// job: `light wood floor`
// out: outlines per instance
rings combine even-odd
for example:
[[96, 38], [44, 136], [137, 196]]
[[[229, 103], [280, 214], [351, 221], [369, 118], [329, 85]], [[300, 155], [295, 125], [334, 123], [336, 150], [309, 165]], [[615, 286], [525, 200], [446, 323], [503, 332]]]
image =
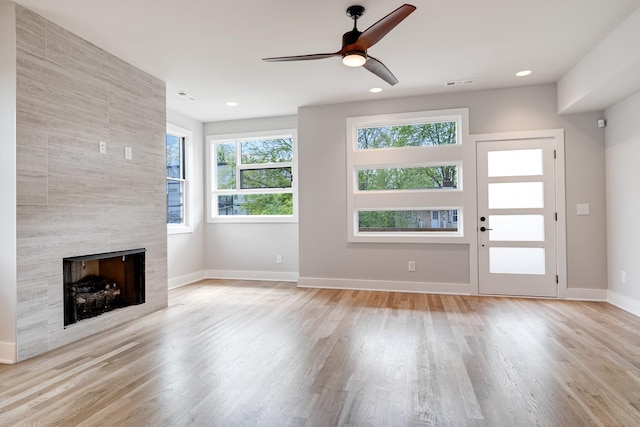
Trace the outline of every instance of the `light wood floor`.
[[300, 289], [289, 283], [234, 281], [208, 281], [171, 291], [169, 308], [14, 366], [0, 365], [0, 426], [30, 425], [89, 426], [330, 426], [337, 425], [412, 426], [535, 426], [640, 426], [640, 319], [607, 304], [541, 300]]

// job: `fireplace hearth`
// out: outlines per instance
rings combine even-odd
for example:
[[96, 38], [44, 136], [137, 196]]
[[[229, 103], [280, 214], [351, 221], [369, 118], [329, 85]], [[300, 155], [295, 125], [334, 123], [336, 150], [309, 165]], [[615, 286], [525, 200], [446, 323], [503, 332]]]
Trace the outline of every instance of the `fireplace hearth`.
[[127, 306], [145, 303], [145, 249], [133, 249], [133, 250], [105, 253], [63, 259], [64, 277], [64, 323], [65, 327], [86, 319], [92, 318], [113, 310]]

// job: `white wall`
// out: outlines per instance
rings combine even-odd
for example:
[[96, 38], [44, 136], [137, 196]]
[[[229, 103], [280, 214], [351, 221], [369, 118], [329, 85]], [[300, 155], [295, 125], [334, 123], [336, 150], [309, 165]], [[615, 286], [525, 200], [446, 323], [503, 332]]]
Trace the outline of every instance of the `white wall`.
[[191, 206], [191, 224], [192, 232], [168, 235], [168, 268], [169, 288], [182, 285], [203, 278], [202, 272], [205, 268], [205, 247], [204, 234], [205, 230], [204, 179], [204, 147], [203, 124], [198, 121], [171, 110], [167, 110], [167, 122], [188, 130], [192, 132], [192, 170], [190, 186]]
[[[409, 283], [425, 284], [422, 289], [448, 289], [432, 285], [469, 283], [469, 245], [387, 244], [350, 244], [346, 242], [346, 219], [345, 122], [348, 117], [379, 114], [455, 108], [469, 108], [470, 134], [565, 128], [567, 205], [568, 287], [578, 289], [606, 289], [606, 229], [604, 163], [604, 131], [597, 128], [596, 121], [603, 113], [587, 113], [564, 116], [557, 115], [556, 85], [541, 85], [528, 87], [382, 100], [334, 105], [301, 107], [298, 113], [300, 209], [300, 281], [313, 285], [356, 286], [364, 281], [382, 281], [387, 288], [402, 287]], [[591, 216], [576, 216], [577, 203], [590, 203]], [[418, 268], [415, 273], [407, 273], [407, 260], [416, 260]], [[368, 282], [362, 286], [371, 287]]]
[[16, 346], [17, 280], [16, 225], [16, 122], [15, 118], [16, 104], [16, 51], [15, 8], [14, 4], [0, 4], [0, 94], [0, 162], [0, 207], [0, 221], [1, 225], [0, 230], [0, 363], [14, 363], [17, 357]]
[[558, 112], [563, 113], [572, 113], [601, 110], [606, 108], [620, 101], [640, 89], [640, 50], [637, 45], [640, 35], [640, 7], [633, 12], [617, 27], [601, 41], [564, 75], [558, 83]]
[[[298, 273], [298, 223], [261, 223], [237, 224], [207, 223], [205, 227], [205, 258], [206, 273], [207, 277], [286, 280], [296, 280]], [[297, 116], [280, 117], [207, 123], [204, 127], [205, 136], [297, 128]], [[276, 255], [283, 255], [283, 264], [276, 264]], [[303, 192], [305, 188], [299, 187], [299, 193]], [[298, 139], [298, 151], [302, 142]]]
[[[638, 162], [640, 158], [640, 92], [607, 109], [606, 114], [608, 125], [606, 129], [606, 172], [608, 245], [609, 267], [608, 275], [609, 281], [609, 301], [635, 314], [640, 316], [640, 232], [640, 223], [636, 214], [640, 211], [640, 199], [636, 186], [640, 181], [640, 168]], [[627, 272], [626, 284], [622, 282], [622, 270]]]

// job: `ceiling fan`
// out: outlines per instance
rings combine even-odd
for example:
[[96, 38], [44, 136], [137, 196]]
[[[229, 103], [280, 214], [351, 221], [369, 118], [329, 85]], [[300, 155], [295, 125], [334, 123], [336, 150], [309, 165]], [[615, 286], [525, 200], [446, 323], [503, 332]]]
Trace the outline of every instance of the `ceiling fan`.
[[416, 7], [408, 4], [404, 4], [362, 32], [357, 29], [357, 20], [364, 14], [365, 8], [359, 5], [350, 6], [346, 11], [347, 16], [354, 20], [354, 28], [342, 36], [342, 48], [334, 53], [328, 53], [292, 56], [263, 58], [264, 61], [271, 62], [309, 60], [322, 59], [337, 56], [342, 56], [342, 60], [345, 65], [353, 67], [362, 66], [391, 85], [395, 85], [398, 81], [388, 68], [381, 62], [375, 58], [367, 54], [367, 50], [379, 41], [409, 15], [415, 11]]

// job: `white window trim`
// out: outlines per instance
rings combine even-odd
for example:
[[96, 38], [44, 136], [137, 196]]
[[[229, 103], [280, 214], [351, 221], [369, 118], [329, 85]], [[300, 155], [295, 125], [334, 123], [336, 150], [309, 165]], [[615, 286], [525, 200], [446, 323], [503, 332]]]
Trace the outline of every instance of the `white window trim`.
[[[207, 167], [207, 223], [298, 223], [298, 186], [297, 129], [280, 129], [274, 130], [254, 132], [214, 135], [208, 135], [206, 147]], [[256, 215], [251, 216], [233, 215], [217, 215], [217, 211], [214, 207], [217, 195], [222, 194], [240, 194], [235, 191], [225, 190], [216, 190], [216, 181], [215, 167], [213, 159], [217, 152], [212, 148], [216, 143], [247, 140], [265, 137], [267, 138], [280, 137], [289, 137], [293, 140], [292, 169], [293, 180], [291, 188], [291, 192], [293, 196], [293, 214], [289, 216], [266, 215], [262, 216]], [[270, 192], [281, 193], [283, 190], [275, 189], [263, 189], [258, 192], [266, 194]], [[281, 164], [264, 164], [265, 167], [274, 166], [281, 166]]]
[[184, 146], [185, 154], [184, 159], [185, 175], [184, 198], [184, 223], [180, 224], [167, 224], [167, 234], [184, 234], [193, 232], [192, 211], [192, 207], [193, 201], [191, 195], [191, 185], [193, 181], [193, 133], [191, 130], [175, 125], [171, 123], [167, 123], [166, 133], [176, 136], [184, 138]]
[[[439, 110], [357, 117], [348, 118], [346, 124], [347, 190], [347, 241], [357, 243], [432, 243], [465, 244], [471, 243], [468, 230], [473, 230], [473, 210], [475, 195], [475, 155], [472, 144], [465, 143], [469, 140], [468, 115], [468, 108]], [[357, 170], [376, 167], [407, 167], [438, 166], [443, 165], [458, 165], [458, 187], [454, 189], [398, 190], [396, 191], [360, 191], [357, 187]], [[438, 146], [393, 148], [373, 150], [357, 150], [357, 129], [364, 126], [368, 127], [425, 123], [431, 122], [457, 121], [458, 144]], [[458, 232], [418, 233], [404, 232], [358, 233], [357, 228], [357, 217], [359, 209], [366, 210], [385, 210], [408, 209], [413, 210], [458, 209]], [[429, 199], [427, 203], [418, 196], [429, 194]], [[428, 149], [430, 158], [425, 162], [423, 154]]]

